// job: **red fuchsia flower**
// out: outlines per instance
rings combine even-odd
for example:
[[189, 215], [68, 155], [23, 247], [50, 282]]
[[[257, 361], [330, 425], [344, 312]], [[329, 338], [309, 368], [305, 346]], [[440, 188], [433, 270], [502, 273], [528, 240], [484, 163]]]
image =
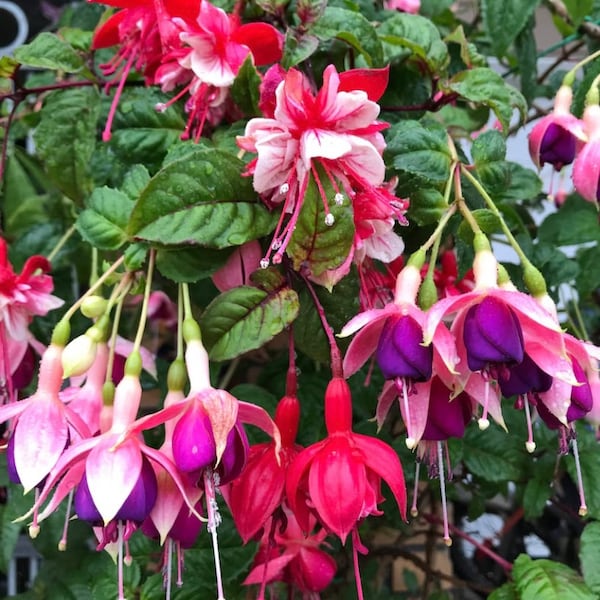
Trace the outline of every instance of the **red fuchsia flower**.
[[381, 482], [385, 481], [390, 488], [403, 519], [406, 513], [406, 492], [402, 466], [396, 453], [381, 440], [352, 432], [352, 407], [351, 392], [345, 380], [335, 376], [330, 382], [325, 393], [325, 418], [328, 436], [323, 440], [303, 450], [290, 465], [286, 482], [286, 491], [289, 507], [294, 513], [302, 530], [306, 532], [312, 530], [311, 513], [326, 530], [336, 534], [344, 544], [348, 534], [352, 533], [355, 570], [359, 599], [362, 595], [358, 570], [357, 550], [366, 551], [360, 543], [357, 529], [359, 522], [368, 516], [382, 514], [377, 505], [383, 500], [381, 493]]
[[[238, 144], [242, 149], [259, 154], [250, 164], [248, 172], [253, 175], [253, 186], [269, 206], [282, 205], [282, 213], [269, 251], [260, 265], [267, 267], [273, 251], [272, 260], [276, 263], [281, 261], [299, 216], [309, 181], [312, 177], [320, 190], [325, 212], [325, 224], [334, 225], [334, 218], [329, 209], [329, 202], [344, 203], [344, 193], [353, 203], [357, 193], [365, 194], [380, 214], [383, 210], [385, 223], [391, 218], [401, 218], [406, 202], [396, 198], [383, 187], [385, 166], [381, 155], [386, 144], [380, 132], [388, 125], [376, 120], [380, 109], [376, 102], [384, 92], [388, 78], [388, 69], [356, 69], [339, 74], [332, 64], [324, 70], [322, 87], [315, 95], [307, 78], [298, 70], [291, 68], [275, 89], [275, 106], [272, 117], [251, 119], [247, 125], [244, 136], [238, 138]], [[334, 198], [326, 198], [321, 179], [325, 175], [336, 192]], [[275, 70], [269, 77], [274, 78], [281, 75], [281, 70]], [[263, 98], [263, 106], [270, 106], [270, 102]]]
[[281, 447], [278, 453], [274, 441], [256, 445], [251, 447], [245, 468], [239, 477], [231, 482], [225, 494], [237, 529], [245, 544], [258, 533], [272, 516], [276, 522], [283, 515], [274, 515], [280, 508], [284, 499], [286, 474], [290, 464], [302, 448], [295, 443], [300, 413], [300, 405], [295, 395], [287, 395], [280, 400], [276, 410], [275, 421], [281, 435]]
[[595, 104], [589, 105], [585, 108], [583, 117], [588, 140], [579, 152], [574, 162], [572, 174], [573, 181], [576, 191], [585, 199], [591, 202], [596, 202], [600, 201], [600, 106]]
[[[267, 584], [277, 582], [284, 582], [292, 589], [300, 591], [304, 600], [313, 600], [319, 597], [318, 593], [327, 588], [335, 575], [337, 567], [335, 560], [321, 548], [325, 544], [326, 532], [323, 528], [316, 533], [306, 535], [299, 525], [293, 513], [283, 504], [284, 520], [276, 520], [274, 536], [267, 532], [272, 528], [268, 523], [251, 570], [244, 582], [245, 585], [262, 584], [257, 600], [265, 600], [264, 589]], [[317, 520], [311, 515], [309, 521], [310, 531], [313, 531]]]
[[247, 57], [251, 56], [254, 64], [259, 66], [279, 61], [282, 55], [283, 35], [267, 23], [252, 23], [241, 25], [236, 15], [229, 15], [206, 0], [202, 0], [197, 18], [188, 21], [177, 19], [172, 20], [182, 30], [179, 35], [180, 43], [164, 57], [162, 66], [156, 72], [155, 81], [165, 91], [170, 91], [180, 85], [185, 86], [169, 103], [157, 106], [158, 110], [164, 110], [169, 104], [186, 94], [190, 94], [185, 106], [189, 117], [182, 139], [193, 137], [197, 142], [201, 135], [204, 124], [207, 119], [213, 124], [220, 122], [228, 90]]
[[409, 261], [397, 278], [394, 302], [381, 309], [368, 310], [356, 316], [342, 329], [340, 336], [346, 336], [358, 331], [348, 348], [344, 361], [344, 373], [347, 378], [353, 374], [375, 353], [377, 363], [387, 381], [378, 406], [377, 419], [382, 423], [394, 399], [399, 398], [407, 430], [407, 446], [412, 449], [416, 446], [425, 428], [430, 385], [432, 374], [437, 372], [448, 388], [452, 388], [456, 375], [453, 369], [458, 361], [454, 339], [443, 323], [438, 323], [431, 345], [423, 346], [426, 314], [414, 304], [421, 281], [420, 268]]
[[0, 405], [6, 400], [4, 391], [6, 386], [9, 399], [14, 400], [13, 385], [13, 376], [23, 361], [29, 347], [33, 344], [37, 345], [28, 329], [34, 316], [45, 316], [49, 311], [61, 306], [63, 301], [52, 295], [53, 287], [52, 278], [46, 274], [52, 268], [47, 259], [38, 255], [30, 257], [19, 274], [15, 273], [8, 259], [8, 248], [5, 240], [0, 237]]
[[571, 114], [570, 110], [572, 99], [572, 91], [571, 87], [563, 85], [557, 93], [552, 113], [542, 118], [535, 126], [529, 136], [529, 149], [531, 157], [536, 166], [540, 168], [546, 163], [550, 163], [557, 171], [561, 170], [564, 166], [572, 163], [579, 148], [586, 139], [582, 121]]
[[[106, 48], [118, 45], [120, 49], [110, 62], [100, 66], [105, 76], [115, 76], [107, 84], [107, 89], [118, 82], [117, 88], [103, 134], [103, 141], [110, 141], [112, 123], [118, 102], [128, 76], [133, 68], [143, 73], [147, 84], [153, 83], [154, 74], [161, 63], [164, 55], [177, 40], [177, 33], [171, 20], [175, 16], [185, 19], [194, 19], [199, 9], [199, 1], [189, 2], [178, 0], [102, 0], [103, 4], [123, 8], [110, 17], [96, 30], [92, 43], [92, 49]], [[101, 0], [90, 0], [97, 3]]]
[[506, 370], [522, 362], [526, 353], [540, 369], [549, 374], [572, 384], [576, 384], [571, 365], [566, 357], [564, 335], [554, 317], [533, 298], [516, 290], [498, 288], [497, 283], [497, 263], [485, 239], [482, 244], [477, 252], [473, 268], [476, 283], [474, 291], [440, 300], [429, 309], [424, 326], [425, 344], [430, 343], [441, 320], [455, 314], [452, 328], [460, 361], [457, 367], [460, 373], [459, 380], [464, 386], [465, 391], [483, 405], [483, 413], [479, 421], [480, 428], [486, 428], [489, 424], [487, 417], [489, 411], [495, 420], [503, 425], [500, 407], [500, 395], [498, 386], [489, 384]]

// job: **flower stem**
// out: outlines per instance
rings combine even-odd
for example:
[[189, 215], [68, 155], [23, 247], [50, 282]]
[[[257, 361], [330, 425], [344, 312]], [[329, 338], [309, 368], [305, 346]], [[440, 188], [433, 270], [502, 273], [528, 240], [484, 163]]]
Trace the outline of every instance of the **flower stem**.
[[512, 234], [501, 213], [488, 193], [478, 180], [466, 169], [464, 165], [461, 165], [462, 174], [469, 180], [484, 200], [489, 209], [499, 220], [502, 230], [511, 246], [518, 256], [523, 266], [531, 265], [531, 263]]
[[320, 301], [312, 284], [306, 276], [302, 275], [308, 290], [310, 294], [321, 321], [322, 327], [328, 340], [330, 348], [332, 377], [337, 378], [335, 377], [343, 378], [343, 372], [342, 359], [340, 351], [334, 335], [333, 330], [327, 320], [324, 309]]
[[134, 343], [132, 352], [138, 352], [140, 348], [143, 335], [146, 323], [148, 311], [149, 299], [151, 291], [155, 258], [155, 249], [150, 249], [148, 269], [146, 277], [146, 282], [139, 324]]
[[97, 280], [66, 312], [62, 319], [64, 321], [68, 321], [75, 313], [79, 308], [84, 300], [88, 297], [94, 294], [103, 283], [107, 279], [119, 268], [124, 261], [124, 256], [122, 256], [114, 262]]
[[60, 251], [76, 230], [75, 225], [72, 225], [61, 237], [53, 249], [48, 255], [47, 258], [49, 262], [53, 262], [52, 261]]

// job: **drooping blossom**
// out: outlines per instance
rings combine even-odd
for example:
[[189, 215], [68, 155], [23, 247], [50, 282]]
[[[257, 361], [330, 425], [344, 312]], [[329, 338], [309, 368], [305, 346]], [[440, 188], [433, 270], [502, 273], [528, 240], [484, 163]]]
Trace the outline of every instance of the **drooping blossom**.
[[[9, 461], [12, 466], [13, 480], [22, 484], [26, 493], [41, 484], [58, 462], [71, 436], [89, 437], [90, 433], [87, 426], [81, 418], [61, 401], [59, 394], [62, 383], [62, 367], [61, 358], [63, 346], [58, 343], [51, 343], [45, 351], [41, 361], [37, 388], [33, 395], [23, 400], [0, 406], [0, 423], [12, 419], [8, 444]], [[73, 434], [68, 433], [71, 428]]]
[[570, 113], [570, 109], [573, 95], [571, 87], [563, 85], [557, 93], [552, 113], [544, 117], [536, 123], [529, 136], [529, 150], [532, 160], [539, 169], [546, 163], [550, 163], [557, 171], [561, 170], [564, 166], [572, 163], [578, 149], [586, 139], [582, 121]]
[[186, 111], [189, 117], [182, 139], [193, 137], [196, 141], [200, 138], [206, 120], [216, 125], [222, 118], [229, 89], [242, 65], [249, 55], [256, 66], [276, 62], [282, 57], [283, 37], [274, 27], [265, 23], [240, 24], [237, 15], [229, 15], [206, 0], [202, 0], [196, 19], [191, 20], [173, 19], [173, 23], [180, 27], [179, 44], [163, 57], [163, 63], [156, 73], [154, 80], [166, 92], [171, 91], [177, 86], [183, 86], [182, 90], [169, 102], [158, 106], [158, 110], [163, 110], [175, 100], [187, 94]]
[[304, 600], [310, 600], [319, 597], [315, 595], [328, 587], [336, 573], [337, 567], [335, 560], [321, 548], [326, 544], [325, 539], [328, 533], [323, 529], [319, 529], [317, 533], [312, 533], [316, 524], [315, 516], [309, 516], [309, 534], [303, 531], [290, 509], [284, 504], [282, 508], [285, 519], [274, 521], [275, 530], [270, 534], [273, 525], [268, 522], [251, 570], [244, 581], [245, 585], [261, 584], [258, 600], [265, 600], [264, 588], [268, 583], [279, 582], [286, 583], [291, 590], [299, 590]]
[[143, 73], [147, 84], [154, 83], [154, 77], [157, 69], [161, 63], [164, 55], [177, 40], [178, 31], [172, 20], [173, 16], [185, 20], [194, 19], [199, 9], [199, 0], [188, 2], [181, 0], [90, 0], [122, 8], [110, 17], [95, 31], [92, 43], [92, 49], [98, 49], [119, 46], [119, 50], [109, 62], [99, 66], [105, 76], [113, 78], [107, 82], [107, 89], [113, 85], [117, 85], [103, 134], [103, 141], [110, 141], [112, 123], [120, 97], [128, 76], [133, 69]]
[[394, 399], [399, 398], [407, 430], [407, 446], [414, 449], [425, 429], [430, 384], [434, 372], [441, 378], [450, 390], [456, 377], [455, 366], [458, 361], [453, 337], [443, 323], [438, 323], [431, 345], [424, 346], [424, 326], [427, 314], [415, 305], [416, 297], [421, 281], [420, 267], [409, 262], [397, 277], [395, 297], [393, 302], [380, 309], [373, 309], [360, 313], [344, 326], [340, 335], [344, 337], [358, 331], [349, 346], [344, 359], [344, 374], [348, 377], [356, 372], [373, 354], [387, 382], [381, 395], [377, 413], [378, 423], [382, 423]]
[[13, 376], [23, 361], [29, 347], [33, 344], [37, 345], [28, 327], [35, 316], [45, 316], [49, 311], [61, 306], [63, 301], [52, 295], [53, 283], [51, 276], [47, 275], [51, 268], [47, 259], [38, 255], [28, 258], [21, 272], [15, 273], [8, 259], [8, 249], [6, 241], [0, 236], [0, 404], [6, 400], [3, 390], [7, 389], [9, 398], [13, 399], [10, 392], [13, 388]]
[[382, 501], [381, 482], [385, 481], [390, 488], [403, 519], [406, 511], [406, 493], [402, 468], [396, 453], [382, 441], [352, 432], [352, 407], [350, 390], [345, 380], [335, 376], [328, 385], [325, 395], [325, 418], [328, 435], [325, 439], [310, 446], [301, 452], [290, 465], [286, 485], [288, 503], [303, 531], [311, 531], [311, 513], [317, 516], [318, 522], [344, 542], [351, 532], [356, 546], [358, 541], [357, 526], [366, 516], [382, 514], [377, 505]]
[[585, 199], [591, 202], [600, 202], [600, 107], [596, 104], [591, 104], [585, 108], [583, 117], [587, 136], [587, 140], [585, 144], [578, 153], [573, 164], [572, 178], [576, 191]]
[[245, 544], [267, 525], [265, 525], [270, 518], [278, 519], [272, 514], [281, 507], [285, 492], [285, 483], [287, 470], [295, 456], [303, 449], [295, 443], [299, 421], [300, 405], [295, 395], [286, 395], [279, 401], [274, 419], [281, 435], [281, 447], [278, 453], [274, 441], [251, 446], [245, 469], [240, 476], [231, 482], [226, 493], [227, 500], [238, 532]]
[[[276, 263], [281, 261], [299, 217], [310, 180], [314, 180], [319, 190], [325, 213], [325, 224], [333, 226], [335, 219], [330, 210], [331, 201], [343, 205], [345, 196], [353, 203], [358, 194], [377, 211], [377, 220], [387, 223], [395, 219], [403, 221], [406, 202], [395, 197], [384, 186], [385, 166], [381, 155], [386, 144], [380, 132], [388, 125], [376, 120], [380, 110], [377, 102], [387, 86], [388, 69], [359, 69], [338, 73], [332, 64], [324, 70], [322, 88], [315, 94], [306, 76], [296, 69], [290, 69], [276, 87], [273, 115], [249, 120], [243, 137], [238, 137], [238, 146], [259, 156], [249, 164], [248, 173], [252, 174], [254, 188], [269, 206], [282, 205], [282, 211], [269, 252], [261, 264], [267, 266], [271, 258]], [[323, 180], [336, 191], [333, 198], [325, 197]], [[272, 105], [266, 98], [262, 105], [268, 107]], [[384, 233], [372, 226], [373, 234]], [[273, 76], [283, 76], [278, 68]], [[271, 85], [265, 92], [273, 91]]]
[[475, 288], [470, 292], [440, 300], [429, 309], [424, 326], [425, 343], [430, 343], [439, 324], [443, 319], [454, 315], [451, 330], [455, 337], [459, 360], [457, 369], [465, 391], [483, 405], [483, 413], [479, 422], [484, 429], [489, 423], [487, 417], [489, 411], [497, 422], [503, 425], [500, 407], [500, 389], [494, 383], [502, 371], [520, 363], [526, 354], [546, 373], [571, 384], [575, 383], [572, 367], [565, 353], [564, 335], [554, 317], [533, 298], [516, 290], [500, 288], [497, 284], [497, 262], [486, 243], [476, 253], [473, 269], [475, 278]]

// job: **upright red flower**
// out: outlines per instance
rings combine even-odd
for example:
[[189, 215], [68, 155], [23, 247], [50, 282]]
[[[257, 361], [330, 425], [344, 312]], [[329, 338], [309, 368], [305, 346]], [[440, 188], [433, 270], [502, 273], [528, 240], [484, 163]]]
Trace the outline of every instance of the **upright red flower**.
[[396, 453], [382, 441], [352, 432], [352, 409], [350, 388], [344, 379], [337, 377], [331, 380], [325, 394], [325, 420], [328, 434], [327, 438], [303, 450], [290, 466], [286, 483], [286, 491], [289, 505], [296, 517], [301, 528], [307, 533], [310, 529], [310, 514], [314, 511], [320, 523], [344, 542], [349, 534], [354, 531], [361, 520], [370, 515], [381, 515], [378, 505], [382, 500], [380, 487], [382, 479], [388, 484], [394, 496], [402, 517], [406, 516], [406, 492], [402, 466]]

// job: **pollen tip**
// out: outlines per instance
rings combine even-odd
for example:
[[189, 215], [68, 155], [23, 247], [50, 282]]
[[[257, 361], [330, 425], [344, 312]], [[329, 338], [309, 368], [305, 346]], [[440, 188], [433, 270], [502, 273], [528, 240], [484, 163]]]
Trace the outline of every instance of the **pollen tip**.
[[40, 532], [40, 527], [37, 525], [31, 525], [28, 530], [30, 538], [32, 539], [36, 539]]
[[267, 269], [269, 266], [270, 262], [268, 258], [264, 258], [260, 260], [260, 267], [263, 269]]
[[587, 506], [583, 505], [579, 507], [578, 513], [580, 517], [584, 517], [587, 516], [588, 512]]
[[335, 218], [333, 214], [329, 213], [325, 216], [325, 224], [328, 226], [333, 226], [335, 222]]
[[483, 431], [484, 431], [489, 427], [490, 423], [488, 419], [486, 418], [482, 418], [478, 419], [478, 425], [480, 430]]
[[66, 551], [67, 547], [67, 544], [65, 540], [60, 540], [58, 544], [58, 551], [62, 552]]
[[530, 454], [534, 452], [536, 448], [536, 443], [532, 441], [527, 441], [525, 444], [527, 451]]
[[409, 450], [413, 450], [416, 446], [417, 445], [417, 441], [413, 438], [411, 437], [407, 437], [405, 441], [405, 443], [406, 445]]
[[107, 131], [105, 130], [102, 134], [102, 141], [105, 142], [109, 142], [111, 139], [112, 135], [111, 131]]
[[414, 518], [418, 517], [419, 512], [418, 509], [414, 508], [412, 508], [410, 512], [411, 516]]
[[155, 104], [155, 110], [160, 113], [164, 113], [165, 112], [167, 108], [167, 104], [162, 102], [159, 102]]
[[447, 547], [451, 547], [453, 542], [452, 543], [452, 539], [449, 537], [445, 537], [444, 539], [444, 543]]

